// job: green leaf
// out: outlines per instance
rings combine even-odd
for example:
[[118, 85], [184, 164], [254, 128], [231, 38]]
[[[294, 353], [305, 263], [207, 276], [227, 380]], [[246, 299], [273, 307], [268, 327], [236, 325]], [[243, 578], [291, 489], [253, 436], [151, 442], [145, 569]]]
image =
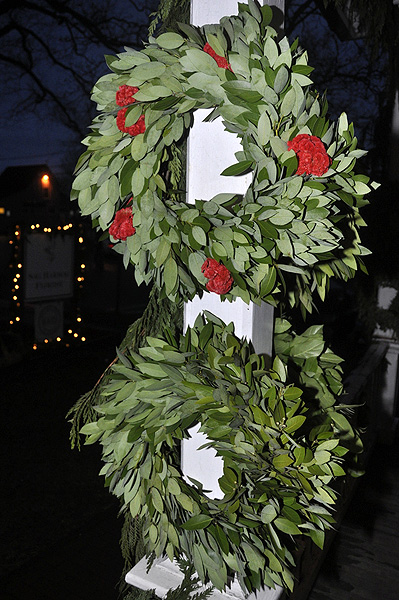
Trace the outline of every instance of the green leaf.
[[189, 268], [191, 272], [194, 276], [200, 283], [204, 284], [206, 280], [202, 273], [201, 268], [205, 260], [205, 257], [198, 253], [191, 253], [188, 260]]
[[287, 84], [289, 80], [289, 73], [287, 69], [283, 64], [282, 66], [280, 66], [276, 74], [276, 75], [273, 87], [274, 91], [278, 94], [284, 89]]
[[291, 354], [293, 356], [297, 356], [303, 359], [320, 356], [324, 349], [325, 343], [323, 339], [319, 337], [298, 336], [295, 340], [295, 342], [292, 347]]
[[318, 530], [309, 530], [308, 534], [312, 540], [319, 548], [323, 549], [324, 545], [325, 534], [323, 531], [316, 529]]
[[288, 534], [295, 535], [299, 535], [302, 533], [299, 529], [294, 523], [283, 517], [279, 517], [275, 519], [274, 523], [277, 528], [281, 531]]
[[152, 502], [154, 507], [158, 512], [162, 514], [164, 509], [163, 501], [161, 497], [160, 493], [157, 488], [153, 487], [150, 490]]
[[201, 72], [208, 75], [217, 75], [219, 67], [216, 62], [212, 57], [202, 50], [195, 48], [190, 48], [184, 56], [180, 57], [179, 61], [183, 68], [189, 72]]
[[249, 565], [249, 568], [253, 571], [263, 570], [265, 563], [265, 559], [256, 548], [245, 542], [241, 543], [241, 548], [243, 549], [244, 553]]
[[252, 162], [253, 161], [247, 160], [237, 163], [232, 165], [223, 170], [224, 171], [220, 174], [223, 176], [233, 176], [240, 175], [247, 171], [251, 168]]
[[203, 529], [207, 527], [212, 521], [212, 517], [203, 514], [199, 514], [189, 518], [186, 522], [181, 525], [182, 528], [188, 530], [194, 530]]
[[272, 504], [268, 504], [262, 509], [261, 514], [261, 521], [266, 524], [267, 524], [273, 521], [277, 516], [277, 512], [275, 508]]
[[283, 153], [287, 151], [287, 143], [280, 138], [278, 137], [271, 137], [270, 140], [270, 144], [274, 153], [277, 157], [280, 157]]
[[156, 253], [156, 263], [159, 268], [165, 261], [169, 255], [170, 253], [171, 246], [169, 241], [164, 237], [162, 237], [158, 246]]
[[134, 105], [131, 107], [129, 107], [126, 113], [125, 123], [126, 127], [131, 126], [137, 122], [142, 113], [142, 109], [140, 105]]
[[135, 85], [135, 83], [139, 85], [143, 82], [156, 78], [161, 77], [164, 73], [167, 67], [163, 64], [158, 62], [147, 62], [137, 66], [133, 69], [131, 73], [131, 78], [127, 81], [128, 85]]
[[168, 32], [162, 34], [156, 38], [156, 42], [161, 48], [170, 49], [175, 49], [180, 47], [184, 42], [184, 38], [180, 35], [174, 32]]
[[273, 459], [273, 464], [275, 468], [279, 469], [283, 469], [288, 466], [292, 464], [294, 461], [288, 454], [280, 454]]
[[289, 433], [291, 433], [295, 431], [301, 427], [306, 420], [306, 416], [302, 415], [297, 415], [287, 420], [286, 425], [285, 429], [284, 427], [284, 432]]
[[342, 413], [332, 411], [329, 413], [332, 419], [340, 430], [344, 432], [349, 432], [349, 433], [353, 432], [352, 427], [347, 419]]
[[174, 290], [177, 282], [178, 271], [176, 261], [171, 257], [166, 260], [164, 267], [164, 271], [165, 289], [167, 295], [171, 294]]
[[196, 225], [192, 228], [191, 233], [192, 235], [197, 242], [199, 244], [202, 246], [206, 246], [207, 243], [207, 239], [205, 231], [200, 227]]
[[91, 170], [87, 169], [83, 171], [74, 179], [72, 186], [74, 190], [82, 190], [86, 188], [90, 187], [92, 179], [93, 174]]
[[263, 146], [267, 144], [270, 139], [272, 131], [272, 127], [268, 113], [266, 111], [261, 114], [258, 123], [258, 137], [259, 143]]
[[267, 36], [264, 48], [264, 54], [268, 59], [270, 65], [272, 68], [274, 64], [278, 57], [279, 53], [278, 47], [277, 45], [272, 38], [272, 37]]
[[270, 218], [270, 222], [278, 226], [284, 226], [292, 222], [295, 217], [294, 213], [287, 209], [279, 209], [275, 215], [274, 215]]
[[223, 56], [225, 55], [227, 47], [225, 48], [222, 46], [217, 36], [214, 35], [210, 33], [207, 33], [206, 37], [208, 42], [212, 48], [218, 55]]

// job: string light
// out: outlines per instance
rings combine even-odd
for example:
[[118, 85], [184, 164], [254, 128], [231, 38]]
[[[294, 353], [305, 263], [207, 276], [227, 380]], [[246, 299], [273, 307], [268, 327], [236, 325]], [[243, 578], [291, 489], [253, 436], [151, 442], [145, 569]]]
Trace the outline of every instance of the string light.
[[[11, 290], [12, 306], [12, 314], [9, 321], [10, 326], [15, 326], [22, 322], [22, 317], [19, 313], [21, 306], [21, 302], [19, 298], [21, 291], [21, 275], [23, 268], [22, 258], [20, 246], [21, 232], [21, 227], [16, 224], [12, 237], [9, 241], [9, 245], [13, 245], [13, 259], [9, 266], [14, 272], [11, 276], [12, 286]], [[39, 223], [33, 223], [28, 226], [28, 231], [38, 231], [47, 234], [51, 234], [54, 230], [59, 232], [64, 231], [70, 231], [74, 226], [72, 222], [54, 227], [43, 226]], [[80, 261], [77, 265], [78, 271], [76, 279], [77, 283], [75, 295], [83, 288], [84, 277], [83, 275], [86, 268], [86, 264]], [[60, 335], [53, 339], [47, 338], [41, 341], [33, 341], [32, 350], [38, 350], [41, 344], [50, 345], [55, 342], [60, 343], [64, 340]], [[70, 339], [82, 342], [86, 342], [86, 338], [79, 330], [74, 332], [71, 328], [67, 330]], [[80, 246], [84, 245], [83, 229], [83, 225], [79, 223], [77, 241]], [[76, 308], [77, 313], [76, 322], [80, 329], [83, 320], [80, 314], [79, 299], [77, 298], [78, 302]], [[45, 185], [49, 185], [50, 181], [48, 176], [44, 175], [41, 181]], [[66, 347], [70, 347], [70, 343], [65, 338], [64, 342]]]

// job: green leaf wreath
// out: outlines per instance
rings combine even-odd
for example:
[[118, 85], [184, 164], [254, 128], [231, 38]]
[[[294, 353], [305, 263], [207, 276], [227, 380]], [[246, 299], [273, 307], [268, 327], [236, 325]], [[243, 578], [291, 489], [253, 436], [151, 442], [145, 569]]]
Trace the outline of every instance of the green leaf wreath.
[[[363, 154], [344, 113], [335, 124], [328, 121], [326, 103], [313, 88], [306, 53], [278, 36], [271, 26], [272, 10], [253, 1], [239, 5], [239, 14], [200, 28], [181, 24], [178, 31], [151, 37], [142, 51], [129, 50], [106, 59], [111, 72], [98, 80], [92, 95], [100, 111], [85, 142], [87, 149], [78, 162], [72, 197], [98, 230], [108, 237], [126, 265], [132, 262], [137, 283], [153, 283], [161, 300], [178, 301], [213, 292], [228, 300], [261, 301], [310, 311], [315, 290], [323, 300], [332, 276], [346, 280], [354, 276], [367, 250], [360, 245], [359, 228], [364, 224], [358, 211], [366, 202], [364, 196], [377, 185], [353, 171], [357, 161]], [[110, 490], [120, 498], [125, 512], [142, 519], [146, 555], [191, 560], [201, 580], [223, 590], [235, 574], [246, 592], [277, 584], [292, 590], [296, 535], [308, 537], [321, 547], [333, 517], [335, 479], [346, 474], [345, 454], [362, 452], [361, 441], [337, 400], [342, 392], [340, 359], [325, 346], [320, 325], [295, 336], [286, 320], [276, 320], [273, 367], [266, 369], [264, 357], [255, 354], [249, 342], [236, 338], [233, 329], [208, 312], [176, 340], [167, 328], [162, 335], [148, 336], [142, 348], [125, 348], [104, 382], [96, 409], [98, 416], [82, 428], [88, 443], [102, 443], [104, 466], [101, 471]], [[222, 118], [225, 128], [239, 137], [243, 148], [236, 154], [237, 162], [223, 172], [226, 177], [251, 172], [253, 181], [244, 195], [222, 194], [188, 204], [174, 177], [178, 144], [187, 137], [196, 109], [212, 109], [207, 119]], [[210, 500], [199, 482], [184, 479], [180, 464], [180, 443], [196, 423], [223, 461], [224, 471], [219, 483], [225, 497]]]
[[[374, 186], [365, 175], [354, 174], [355, 161], [365, 153], [358, 149], [353, 127], [342, 114], [337, 124], [328, 122], [326, 102], [313, 89], [306, 54], [285, 38], [277, 42], [275, 30], [269, 26], [273, 10], [251, 3], [239, 6], [239, 15], [223, 18], [220, 25], [209, 25], [199, 28], [180, 24], [181, 33], [168, 32], [152, 38], [142, 51], [130, 50], [106, 59], [112, 73], [100, 78], [93, 90], [93, 98], [101, 112], [92, 125], [92, 132], [84, 141], [88, 148], [79, 161], [71, 197], [77, 198], [83, 215], [90, 215], [96, 227], [109, 235], [116, 251], [123, 255], [125, 265], [134, 264], [136, 282], [155, 283], [167, 297], [189, 299], [209, 288], [202, 269], [207, 258], [219, 263], [229, 271], [232, 284], [216, 292], [229, 300], [240, 297], [246, 302], [264, 300], [274, 305], [288, 295], [289, 302], [311, 311], [312, 293], [316, 288], [323, 300], [331, 276], [347, 279], [353, 276], [367, 251], [360, 245], [358, 230], [363, 223], [358, 210], [365, 203], [364, 196]], [[185, 138], [192, 123], [194, 111], [200, 108], [213, 109], [207, 120], [221, 116], [226, 129], [240, 137], [243, 149], [236, 154], [237, 162], [223, 173], [228, 177], [251, 171], [253, 182], [244, 195], [220, 194], [206, 202], [202, 198], [189, 205], [177, 190], [170, 191], [168, 164], [173, 158], [173, 145]], [[302, 137], [318, 145], [317, 151], [325, 162], [325, 169], [304, 169], [294, 142]]]
[[[335, 477], [343, 475], [342, 458], [347, 453], [348, 423], [340, 408], [324, 399], [342, 387], [338, 357], [326, 348], [320, 331], [312, 329], [295, 339], [287, 330], [287, 322], [277, 321], [278, 335], [290, 340], [291, 361], [298, 355], [328, 363], [324, 388], [315, 396], [311, 387], [301, 389], [287, 381], [287, 366], [276, 356], [272, 369], [266, 369], [263, 357], [253, 353], [250, 344], [234, 336], [233, 323], [227, 326], [212, 314], [206, 313], [177, 341], [166, 332], [166, 339], [148, 337], [146, 346], [122, 356], [105, 386], [97, 420], [84, 426], [82, 432], [87, 435], [87, 443], [102, 442], [104, 465], [101, 471], [111, 491], [121, 498], [124, 508], [143, 519], [144, 542], [148, 553], [160, 556], [166, 553], [170, 559], [190, 556], [202, 581], [210, 581], [219, 589], [224, 589], [230, 576], [237, 574], [242, 587], [248, 591], [278, 584], [292, 590], [291, 570], [293, 563], [291, 536], [308, 536], [318, 545], [322, 547], [325, 529], [332, 523], [331, 511], [337, 496], [331, 485]], [[189, 436], [188, 428], [198, 423], [208, 440], [207, 445], [223, 458], [224, 468], [219, 484], [225, 496], [221, 499], [208, 499], [199, 482], [184, 480], [180, 467], [180, 441]], [[352, 429], [352, 442], [357, 436]]]

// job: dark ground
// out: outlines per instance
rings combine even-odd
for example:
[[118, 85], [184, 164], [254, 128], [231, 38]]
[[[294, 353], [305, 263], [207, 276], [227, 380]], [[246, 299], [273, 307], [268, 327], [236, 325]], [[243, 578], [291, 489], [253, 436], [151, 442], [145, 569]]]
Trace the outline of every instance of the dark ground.
[[94, 446], [72, 451], [69, 442], [69, 425], [65, 418], [66, 413], [80, 395], [92, 388], [100, 375], [114, 357], [116, 344], [120, 342], [120, 335], [96, 333], [92, 341], [75, 348], [51, 350], [1, 370], [2, 434], [1, 438], [2, 492], [0, 499], [1, 540], [0, 547], [0, 597], [9, 600], [52, 600], [56, 598], [110, 600], [118, 597], [115, 588], [122, 570], [122, 560], [119, 547], [119, 538], [122, 521], [117, 517], [119, 504], [103, 486], [103, 481], [97, 474], [101, 467], [99, 448]]

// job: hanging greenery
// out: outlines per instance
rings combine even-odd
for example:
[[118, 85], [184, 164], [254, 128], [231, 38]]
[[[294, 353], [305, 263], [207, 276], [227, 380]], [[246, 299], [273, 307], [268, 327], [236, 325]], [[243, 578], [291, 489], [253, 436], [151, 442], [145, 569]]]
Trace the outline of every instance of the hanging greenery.
[[[190, 299], [210, 288], [203, 265], [210, 259], [222, 265], [230, 273], [229, 284], [213, 290], [229, 300], [239, 297], [245, 301], [281, 303], [287, 294], [289, 302], [311, 311], [314, 289], [324, 299], [330, 277], [335, 276], [345, 280], [353, 276], [367, 251], [360, 245], [358, 230], [363, 223], [358, 210], [365, 202], [364, 197], [374, 185], [368, 178], [353, 172], [356, 160], [365, 153], [357, 149], [353, 128], [343, 113], [336, 126], [326, 119], [326, 103], [312, 88], [306, 56], [284, 38], [277, 44], [276, 33], [269, 25], [273, 13], [269, 6], [241, 5], [239, 15], [222, 19], [221, 24], [197, 28], [180, 24], [181, 33], [168, 32], [150, 40], [142, 52], [131, 50], [106, 59], [113, 72], [101, 78], [94, 87], [93, 96], [101, 113], [93, 122], [93, 131], [84, 142], [89, 148], [79, 160], [72, 196], [78, 200], [82, 214], [91, 216], [95, 226], [109, 235], [115, 251], [122, 254], [125, 265], [133, 263], [137, 284], [154, 282], [164, 295], [173, 301], [177, 298]], [[221, 116], [226, 128], [241, 138], [242, 150], [236, 154], [238, 162], [222, 172], [226, 177], [252, 172], [252, 183], [244, 195], [220, 194], [206, 202], [200, 199], [190, 206], [167, 193], [167, 166], [172, 157], [171, 145], [185, 137], [192, 123], [193, 113], [200, 108], [213, 108], [207, 120]]]

